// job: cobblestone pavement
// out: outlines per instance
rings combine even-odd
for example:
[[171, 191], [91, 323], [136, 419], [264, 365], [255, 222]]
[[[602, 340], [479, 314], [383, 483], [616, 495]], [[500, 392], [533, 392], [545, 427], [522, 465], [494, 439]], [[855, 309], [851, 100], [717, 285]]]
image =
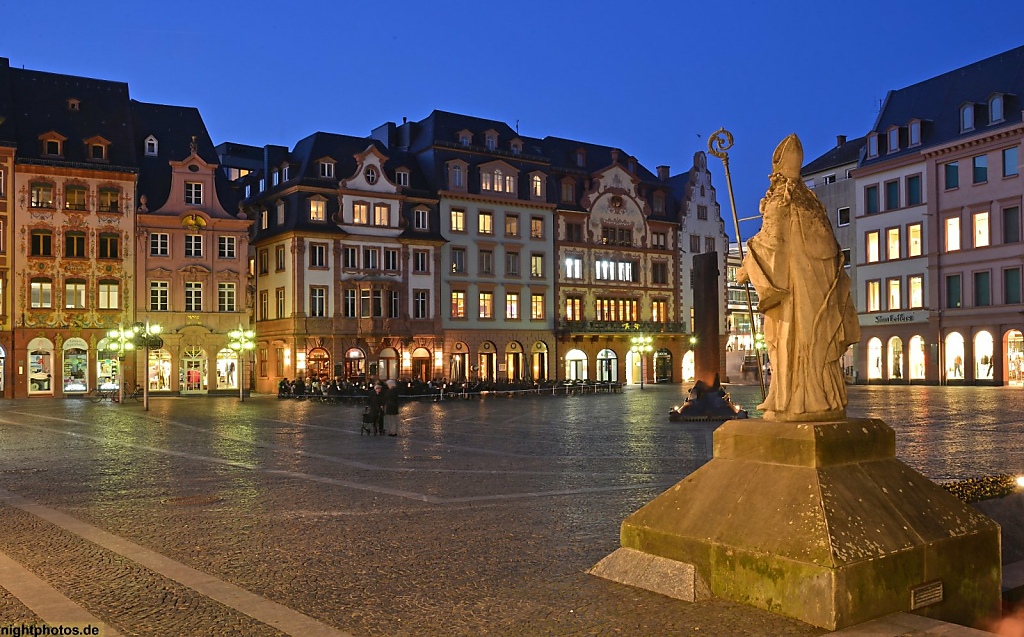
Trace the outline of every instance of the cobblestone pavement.
[[[803, 635], [821, 635], [821, 629], [723, 600], [689, 604], [589, 576], [584, 571], [617, 547], [620, 520], [704, 463], [711, 453], [711, 426], [668, 422], [667, 410], [683, 398], [680, 386], [651, 386], [615, 394], [422, 402], [405, 404], [398, 438], [359, 436], [360, 408], [257, 397], [242, 403], [228, 398], [158, 398], [145, 413], [140, 405], [95, 405], [85, 400], [0, 402], [0, 552], [40, 578], [57, 593], [122, 635]], [[850, 415], [883, 418], [897, 430], [898, 455], [914, 468], [937, 480], [1022, 470], [1023, 391], [1008, 388], [852, 387]], [[0, 570], [0, 623], [61, 620], [10, 594]], [[747, 406], [756, 404], [756, 387], [734, 387], [733, 399]]]

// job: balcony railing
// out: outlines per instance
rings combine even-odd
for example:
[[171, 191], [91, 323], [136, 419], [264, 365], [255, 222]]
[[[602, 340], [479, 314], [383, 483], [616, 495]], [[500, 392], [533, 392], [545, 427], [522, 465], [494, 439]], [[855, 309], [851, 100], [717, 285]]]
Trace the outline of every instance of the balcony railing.
[[569, 334], [603, 333], [614, 334], [641, 333], [648, 334], [686, 334], [686, 322], [624, 321], [562, 321], [558, 322], [556, 329], [558, 333]]

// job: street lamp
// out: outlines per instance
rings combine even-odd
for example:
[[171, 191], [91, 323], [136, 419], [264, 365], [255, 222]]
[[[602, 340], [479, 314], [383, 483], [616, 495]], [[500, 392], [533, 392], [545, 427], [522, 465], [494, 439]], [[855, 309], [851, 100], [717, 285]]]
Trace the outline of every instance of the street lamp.
[[151, 324], [147, 316], [145, 323], [135, 323], [132, 328], [135, 338], [135, 345], [143, 347], [145, 352], [144, 375], [143, 394], [144, 410], [148, 411], [149, 407], [149, 355], [150, 349], [159, 349], [163, 347], [163, 340], [159, 335], [162, 331], [162, 326], [158, 324]]
[[644, 390], [644, 358], [646, 354], [652, 351], [652, 337], [648, 336], [640, 335], [631, 338], [631, 346], [630, 351], [640, 356], [640, 389]]
[[123, 405], [124, 391], [124, 376], [123, 372], [124, 356], [126, 352], [131, 351], [135, 349], [135, 332], [130, 328], [124, 328], [120, 326], [116, 329], [112, 329], [107, 332], [107, 337], [110, 343], [109, 348], [117, 353], [118, 363], [118, 401]]
[[255, 345], [255, 332], [244, 328], [240, 323], [238, 328], [229, 332], [228, 335], [231, 340], [228, 344], [229, 348], [238, 353], [239, 365], [237, 380], [239, 387], [239, 394], [240, 402], [244, 400], [244, 387], [242, 381], [245, 370], [245, 362], [241, 355], [254, 349]]

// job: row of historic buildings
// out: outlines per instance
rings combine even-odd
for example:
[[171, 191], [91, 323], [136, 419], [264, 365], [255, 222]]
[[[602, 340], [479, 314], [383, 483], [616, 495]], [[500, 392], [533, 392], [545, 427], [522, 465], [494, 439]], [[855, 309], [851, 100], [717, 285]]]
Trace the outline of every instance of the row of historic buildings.
[[[436, 111], [421, 121], [383, 124], [365, 138], [317, 132], [289, 148], [226, 143], [219, 146], [221, 164], [236, 180], [245, 213], [256, 222], [252, 234], [257, 351], [256, 388], [269, 392], [282, 377], [407, 378], [471, 381], [582, 379], [627, 382], [679, 381], [692, 372], [692, 296], [690, 275], [692, 255], [715, 250], [725, 262], [726, 236], [704, 153], [696, 153], [690, 170], [673, 176], [666, 165], [651, 171], [621, 149], [555, 137], [527, 138], [500, 121]], [[635, 350], [635, 338], [651, 337], [643, 352]]]
[[[289, 147], [224, 143], [215, 148], [197, 109], [133, 101], [124, 83], [13, 68], [0, 57], [0, 393], [6, 397], [79, 395], [125, 378], [157, 392], [194, 393], [237, 391], [240, 383], [271, 392], [282, 378], [308, 377], [515, 380], [573, 379], [680, 382], [686, 374], [692, 319], [691, 255], [716, 250], [724, 263], [727, 241], [704, 153], [695, 153], [693, 167], [673, 176], [666, 165], [650, 171], [621, 149], [554, 137], [526, 138], [502, 122], [436, 111], [420, 122], [386, 123], [364, 137], [317, 132]], [[231, 332], [242, 325], [257, 331], [252, 366], [231, 347]], [[142, 351], [126, 351], [123, 331], [139, 323], [163, 328], [155, 340], [127, 339]], [[651, 337], [635, 352], [634, 338]]]
[[863, 338], [850, 354], [857, 382], [955, 384], [1024, 384], [1024, 314], [1021, 273], [1024, 263], [1024, 238], [1020, 227], [1024, 181], [1021, 175], [1021, 145], [1024, 140], [1024, 46], [889, 93], [871, 130], [865, 137], [848, 142], [840, 136], [837, 146], [804, 167], [804, 178], [828, 208], [854, 280]]
[[[216, 152], [197, 109], [144, 103], [130, 99], [127, 84], [13, 68], [0, 57], [0, 388], [4, 397], [81, 395], [97, 387], [117, 385], [122, 375], [136, 383], [148, 381], [153, 390], [183, 392], [238, 388], [241, 360], [228, 346], [227, 332], [248, 320], [244, 297], [248, 281], [246, 270], [250, 221], [236, 211], [233, 190], [218, 165]], [[121, 336], [111, 338], [111, 330], [126, 330], [139, 321], [162, 325], [163, 334], [148, 353], [125, 352]]]

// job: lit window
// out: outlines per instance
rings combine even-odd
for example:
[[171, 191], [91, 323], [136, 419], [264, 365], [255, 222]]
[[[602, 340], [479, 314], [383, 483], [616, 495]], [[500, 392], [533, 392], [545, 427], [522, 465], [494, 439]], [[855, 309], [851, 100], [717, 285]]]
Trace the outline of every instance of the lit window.
[[544, 229], [544, 219], [537, 217], [531, 217], [531, 228], [530, 235], [531, 239], [542, 239], [544, 236], [543, 227]]
[[519, 216], [512, 214], [506, 214], [505, 221], [505, 235], [511, 237], [519, 236]]
[[390, 226], [390, 205], [386, 204], [378, 203], [374, 205], [374, 225], [379, 226]]
[[451, 318], [465, 318], [465, 292], [461, 291], [453, 291], [451, 294]]
[[115, 280], [101, 280], [98, 287], [99, 295], [98, 301], [100, 309], [119, 309], [119, 296], [120, 283]]
[[908, 240], [908, 257], [914, 257], [921, 256], [922, 252], [922, 227], [920, 223], [909, 225], [907, 230]]
[[488, 212], [480, 212], [478, 218], [478, 232], [481, 234], [489, 235], [493, 233], [493, 222], [492, 213]]
[[516, 320], [520, 318], [520, 312], [519, 308], [520, 304], [520, 297], [518, 293], [506, 293], [506, 319]]
[[101, 188], [99, 191], [99, 197], [98, 210], [101, 212], [116, 212], [120, 209], [118, 203], [120, 196], [120, 191], [112, 188]]
[[84, 309], [86, 306], [86, 285], [84, 281], [78, 280], [69, 280], [65, 282], [64, 299], [66, 309]]
[[583, 279], [583, 259], [579, 257], [567, 257], [565, 260], [565, 277], [568, 279]]
[[866, 259], [868, 263], [878, 262], [880, 259], [879, 244], [879, 231], [873, 231], [866, 233]]
[[975, 213], [972, 216], [973, 225], [974, 247], [985, 247], [990, 244], [989, 231], [989, 214], [987, 211]]
[[947, 252], [961, 250], [960, 224], [960, 217], [948, 217], [945, 222], [945, 248]]
[[492, 173], [487, 172], [483, 172], [481, 175], [481, 189], [484, 190], [489, 191], [493, 189], [492, 180], [493, 176]]
[[537, 175], [531, 176], [531, 195], [534, 197], [542, 197], [542, 187], [543, 183], [541, 177]]
[[900, 258], [900, 228], [891, 228], [887, 230], [887, 260], [896, 260]]
[[540, 320], [545, 318], [545, 298], [543, 294], [531, 294], [531, 320]]
[[493, 292], [479, 292], [479, 318], [486, 319], [494, 318], [493, 313]]
[[544, 259], [543, 255], [535, 254], [531, 256], [531, 277], [538, 278], [542, 278], [544, 275]]
[[49, 279], [32, 279], [30, 283], [31, 293], [31, 299], [30, 303], [32, 308], [52, 308], [52, 281]]
[[452, 209], [450, 215], [450, 227], [453, 232], [465, 232], [465, 212], [462, 210]]
[[31, 194], [30, 207], [35, 208], [54, 208], [53, 186], [49, 184], [43, 184], [35, 183], [30, 186]]
[[78, 186], [68, 186], [65, 191], [65, 208], [69, 210], [75, 210], [82, 211], [86, 210], [86, 188]]
[[901, 309], [901, 281], [898, 279], [890, 279], [887, 281], [888, 285], [888, 310], [897, 310]]
[[369, 204], [365, 203], [353, 203], [353, 215], [352, 224], [361, 224], [363, 225], [368, 224], [369, 218]]
[[578, 297], [567, 297], [566, 302], [566, 321], [579, 321], [583, 320], [582, 307], [582, 299]]
[[876, 312], [880, 310], [880, 281], [867, 281], [867, 311], [872, 312]]
[[326, 202], [321, 200], [310, 200], [310, 220], [313, 221], [320, 222], [325, 221], [325, 216]]
[[923, 308], [923, 276], [919, 275], [908, 276], [909, 309], [914, 309]]

